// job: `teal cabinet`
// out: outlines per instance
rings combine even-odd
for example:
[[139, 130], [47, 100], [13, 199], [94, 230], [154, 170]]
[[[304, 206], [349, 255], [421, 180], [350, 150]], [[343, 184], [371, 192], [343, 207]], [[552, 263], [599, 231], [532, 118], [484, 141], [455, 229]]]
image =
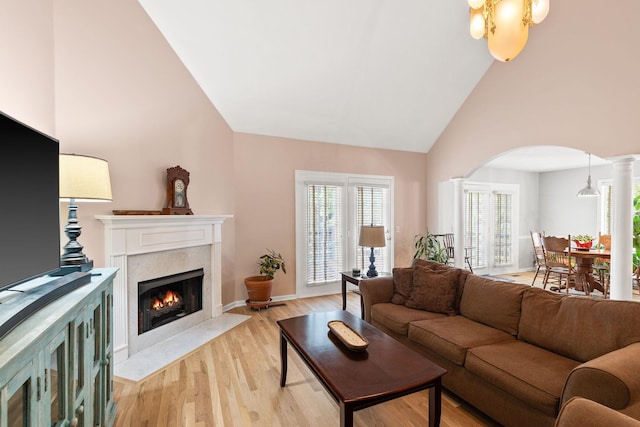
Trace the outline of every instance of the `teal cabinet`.
[[94, 269], [91, 282], [65, 295], [46, 306], [20, 324], [0, 341], [0, 427], [33, 427], [48, 426], [55, 427], [112, 426], [115, 418], [116, 405], [113, 399], [113, 365], [112, 312], [113, 296], [112, 285], [117, 269]]

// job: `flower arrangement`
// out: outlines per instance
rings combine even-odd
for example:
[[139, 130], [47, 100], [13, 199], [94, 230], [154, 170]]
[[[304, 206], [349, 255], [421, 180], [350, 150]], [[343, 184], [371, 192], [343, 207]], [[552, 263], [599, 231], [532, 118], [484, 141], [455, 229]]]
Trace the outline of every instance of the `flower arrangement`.
[[592, 247], [593, 241], [593, 237], [589, 235], [577, 235], [573, 237], [573, 241], [575, 242], [577, 247], [581, 249], [589, 249]]

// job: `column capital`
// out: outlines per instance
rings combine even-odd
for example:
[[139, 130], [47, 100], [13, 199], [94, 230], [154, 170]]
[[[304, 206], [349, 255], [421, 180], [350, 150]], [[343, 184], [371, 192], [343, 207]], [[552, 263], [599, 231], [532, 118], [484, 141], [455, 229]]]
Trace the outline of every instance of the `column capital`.
[[630, 155], [615, 156], [611, 157], [607, 157], [606, 160], [611, 161], [614, 165], [619, 164], [617, 165], [624, 164], [631, 164], [636, 161], [640, 159], [640, 155], [634, 155], [630, 154]]

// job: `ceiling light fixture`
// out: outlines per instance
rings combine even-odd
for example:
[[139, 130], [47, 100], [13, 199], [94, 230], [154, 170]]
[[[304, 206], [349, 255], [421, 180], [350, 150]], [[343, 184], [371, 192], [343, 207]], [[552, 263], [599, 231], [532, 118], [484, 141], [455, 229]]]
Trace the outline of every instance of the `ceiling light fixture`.
[[589, 162], [588, 173], [587, 185], [583, 188], [578, 191], [577, 196], [580, 197], [589, 197], [600, 196], [600, 192], [595, 188], [592, 187], [591, 184], [590, 163], [591, 155], [592, 154], [588, 153]]
[[541, 22], [545, 19], [549, 11], [549, 0], [468, 0], [470, 8], [470, 34], [474, 39], [486, 38], [488, 42], [488, 49], [493, 57], [503, 62], [509, 62], [523, 50], [528, 38], [528, 29]]

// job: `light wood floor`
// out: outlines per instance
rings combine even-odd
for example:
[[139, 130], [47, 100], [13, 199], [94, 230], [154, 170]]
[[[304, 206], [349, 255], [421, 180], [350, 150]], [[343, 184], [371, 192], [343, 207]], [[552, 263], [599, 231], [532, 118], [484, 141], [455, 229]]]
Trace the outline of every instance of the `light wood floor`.
[[[284, 389], [279, 387], [280, 365], [278, 320], [313, 312], [341, 310], [341, 296], [334, 295], [289, 301], [258, 312], [245, 307], [237, 308], [231, 312], [252, 315], [252, 318], [152, 376], [135, 384], [115, 377], [114, 385], [117, 408], [116, 427], [166, 427], [178, 426], [193, 427], [228, 426], [335, 426], [339, 425], [339, 407], [296, 354], [290, 349], [287, 385]], [[355, 426], [427, 426], [428, 401], [427, 392], [420, 392], [356, 412], [354, 418]], [[464, 426], [495, 426], [492, 422], [445, 392], [443, 399], [441, 426], [445, 427]], [[348, 293], [348, 311], [360, 315], [359, 295]]]

